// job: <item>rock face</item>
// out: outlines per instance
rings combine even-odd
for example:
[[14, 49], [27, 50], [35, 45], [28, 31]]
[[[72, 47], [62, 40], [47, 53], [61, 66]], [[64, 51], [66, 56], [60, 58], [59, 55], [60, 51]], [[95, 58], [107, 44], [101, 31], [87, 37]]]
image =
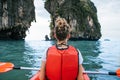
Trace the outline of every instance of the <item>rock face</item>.
[[31, 25], [31, 22], [35, 20], [35, 13], [34, 0], [0, 0], [0, 39], [24, 39], [26, 35], [26, 32]]
[[89, 0], [46, 0], [45, 3], [45, 7], [47, 11], [51, 14], [51, 22], [50, 26], [51, 32], [51, 39], [54, 39], [53, 34], [54, 24], [55, 20], [58, 16], [62, 17], [66, 19], [70, 25], [72, 29], [71, 35], [71, 39], [74, 40], [97, 40], [101, 38], [101, 27], [98, 21], [97, 16], [97, 10], [95, 6], [94, 7], [94, 3]]

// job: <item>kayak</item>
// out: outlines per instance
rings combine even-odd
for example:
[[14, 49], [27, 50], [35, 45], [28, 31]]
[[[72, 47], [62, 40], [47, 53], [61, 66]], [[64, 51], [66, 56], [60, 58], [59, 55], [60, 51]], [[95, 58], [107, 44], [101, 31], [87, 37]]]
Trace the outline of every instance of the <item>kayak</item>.
[[40, 71], [39, 71], [29, 80], [40, 80], [39, 77]]
[[[41, 80], [39, 78], [40, 72], [39, 70], [30, 80]], [[88, 77], [87, 73], [85, 73], [83, 74], [84, 80], [90, 80], [89, 75]], [[84, 68], [83, 69], [84, 71]]]
[[[40, 80], [39, 77], [40, 71], [39, 71], [29, 80]], [[83, 73], [84, 80], [90, 80], [90, 79], [86, 73], [84, 75]]]

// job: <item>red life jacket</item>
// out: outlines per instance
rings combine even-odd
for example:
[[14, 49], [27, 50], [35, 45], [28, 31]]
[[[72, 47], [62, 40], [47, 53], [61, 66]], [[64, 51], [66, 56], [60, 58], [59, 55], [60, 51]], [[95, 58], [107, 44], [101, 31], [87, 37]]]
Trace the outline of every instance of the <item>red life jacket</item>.
[[46, 75], [48, 79], [49, 80], [76, 80], [78, 73], [78, 51], [72, 46], [70, 46], [66, 49], [57, 49], [56, 46], [53, 46], [49, 48], [47, 54], [46, 69]]

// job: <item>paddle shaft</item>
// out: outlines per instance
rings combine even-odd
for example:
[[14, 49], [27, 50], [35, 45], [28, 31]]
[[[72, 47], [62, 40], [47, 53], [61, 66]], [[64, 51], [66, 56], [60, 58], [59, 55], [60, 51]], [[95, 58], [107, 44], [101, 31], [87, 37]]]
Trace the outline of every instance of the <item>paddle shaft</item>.
[[[23, 70], [21, 69], [26, 70], [34, 70], [39, 71], [40, 69], [41, 68], [37, 68], [23, 67], [14, 67], [14, 64], [9, 62], [0, 62], [0, 73], [6, 72], [12, 70], [12, 69], [16, 69]], [[120, 77], [120, 69], [117, 69], [116, 72], [99, 72], [95, 71], [97, 72], [93, 71], [83, 71], [84, 74], [102, 74], [105, 75], [103, 74], [108, 75], [118, 75], [116, 76]]]
[[[109, 75], [117, 75], [116, 72], [99, 72], [95, 71], [97, 72], [93, 71], [83, 71], [84, 75], [85, 73], [90, 74], [96, 74]], [[29, 70], [36, 70], [36, 71], [40, 70], [40, 68], [36, 68], [24, 67], [14, 67], [14, 69]]]
[[37, 70], [35, 71], [41, 70], [39, 68], [35, 68], [25, 67], [13, 67], [13, 69], [17, 69], [24, 70]]
[[101, 72], [89, 71], [83, 71], [83, 73], [92, 74], [96, 74], [109, 75], [117, 75], [116, 72]]

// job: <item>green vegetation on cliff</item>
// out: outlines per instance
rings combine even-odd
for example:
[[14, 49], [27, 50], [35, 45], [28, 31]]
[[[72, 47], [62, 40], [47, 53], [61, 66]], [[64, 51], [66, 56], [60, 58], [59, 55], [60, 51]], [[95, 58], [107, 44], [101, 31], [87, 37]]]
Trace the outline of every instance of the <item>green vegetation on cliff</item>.
[[101, 35], [101, 27], [98, 21], [97, 16], [97, 10], [95, 6], [94, 7], [94, 3], [89, 0], [46, 0], [45, 5], [45, 7], [47, 10], [51, 15], [51, 21], [50, 25], [51, 33], [51, 37], [53, 40], [53, 32], [54, 26], [54, 22], [56, 18], [57, 17], [59, 16], [65, 18], [68, 22], [70, 25], [72, 29], [71, 38], [78, 39], [78, 40], [81, 39], [93, 40], [97, 40], [100, 39]]
[[34, 0], [0, 0], [0, 39], [24, 39], [26, 36], [26, 32], [31, 25], [31, 22], [35, 20], [35, 13]]

